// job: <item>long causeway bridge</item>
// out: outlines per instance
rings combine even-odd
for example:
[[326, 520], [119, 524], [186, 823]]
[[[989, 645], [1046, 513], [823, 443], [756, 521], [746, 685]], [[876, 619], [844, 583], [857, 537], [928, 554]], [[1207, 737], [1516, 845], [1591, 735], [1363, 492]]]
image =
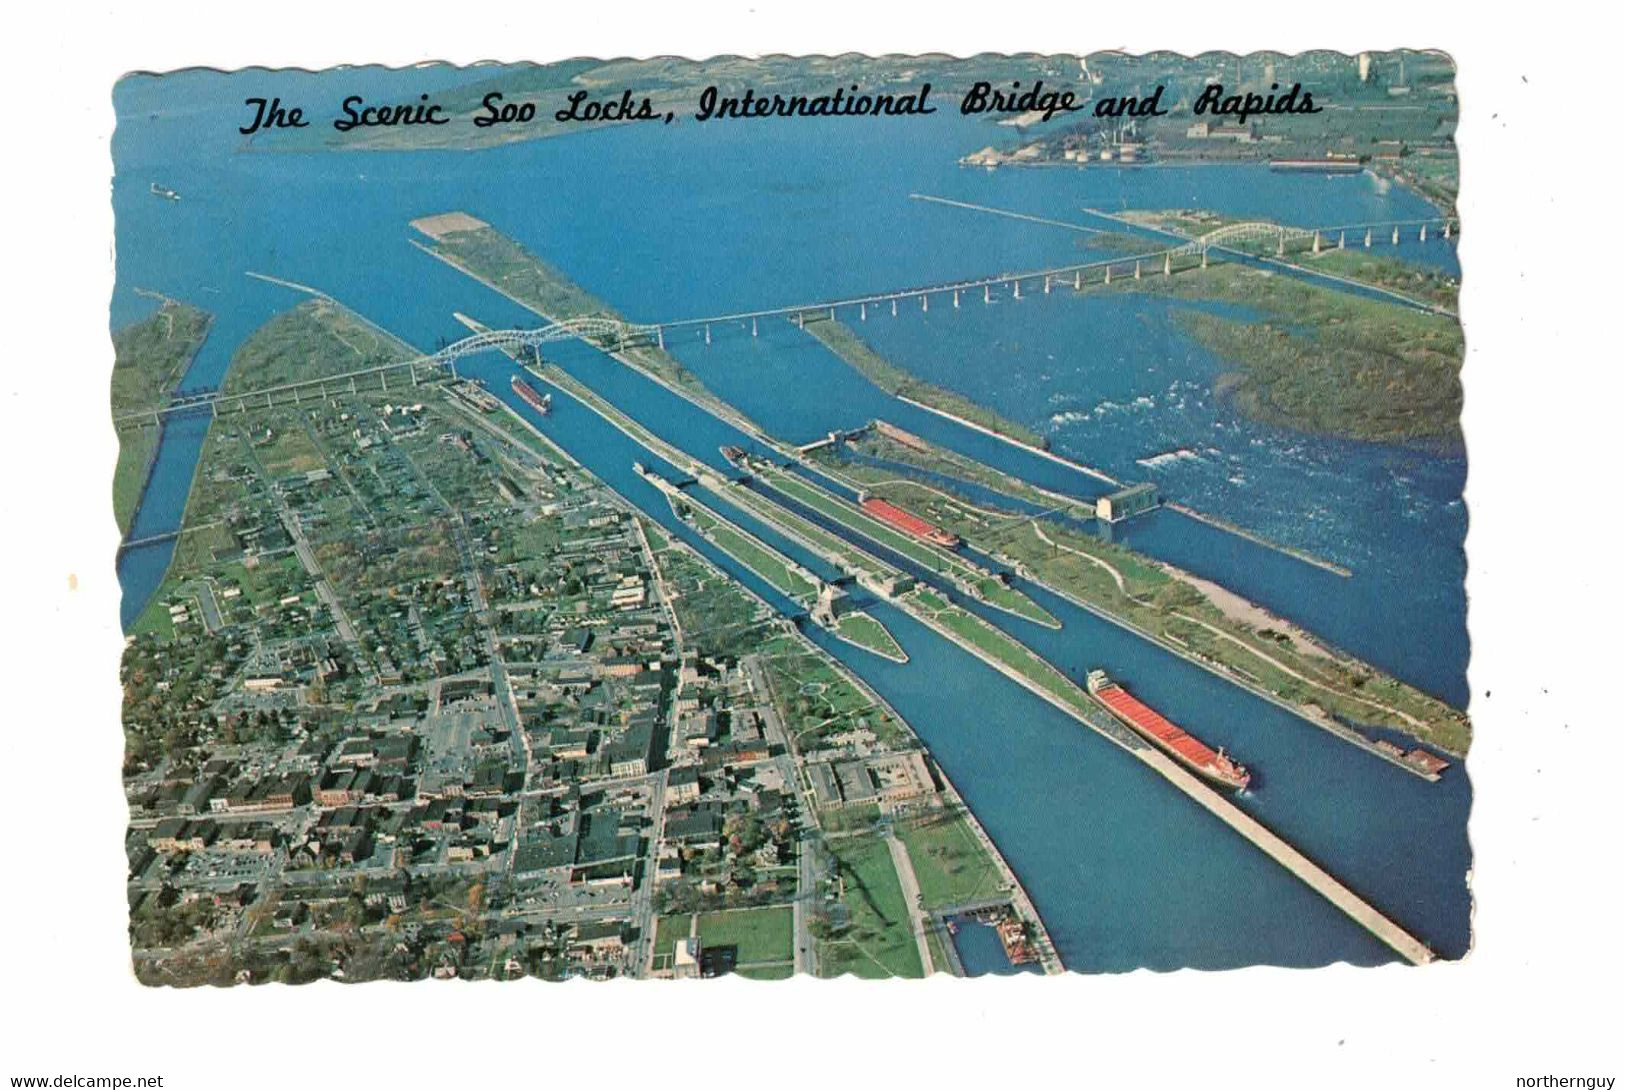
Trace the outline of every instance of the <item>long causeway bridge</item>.
[[[594, 315], [553, 322], [533, 329], [481, 330], [431, 354], [328, 376], [245, 391], [206, 390], [177, 396], [165, 407], [114, 416], [117, 427], [158, 425], [166, 417], [204, 409], [218, 413], [322, 399], [336, 392], [357, 392], [363, 384], [388, 389], [392, 380], [411, 387], [446, 370], [455, 376], [458, 360], [492, 350], [524, 352], [562, 341], [582, 340], [615, 350], [642, 344], [665, 348], [668, 335], [687, 334], [710, 344], [717, 333], [745, 329], [758, 336], [762, 321], [789, 320], [802, 327], [810, 319], [846, 317], [865, 323], [873, 315], [897, 316], [907, 307], [927, 314], [934, 305], [956, 309], [971, 303], [989, 304], [1093, 284], [1163, 275], [1207, 265], [1211, 257], [1281, 261], [1290, 255], [1453, 239], [1460, 231], [1454, 217], [1303, 228], [1260, 222], [1228, 224], [1202, 236], [1128, 255], [820, 301], [643, 324]], [[1389, 295], [1402, 302], [1428, 310], [1438, 309], [1405, 296], [1349, 281], [1351, 285]]]

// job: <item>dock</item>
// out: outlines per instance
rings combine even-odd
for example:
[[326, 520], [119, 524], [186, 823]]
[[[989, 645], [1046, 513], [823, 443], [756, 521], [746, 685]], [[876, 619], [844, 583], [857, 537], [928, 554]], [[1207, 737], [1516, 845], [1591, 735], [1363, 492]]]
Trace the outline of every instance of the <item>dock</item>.
[[1079, 689], [1078, 693], [1089, 705], [1071, 702], [947, 628], [934, 618], [912, 609], [911, 615], [966, 651], [1139, 759], [1171, 784], [1261, 850], [1410, 963], [1420, 965], [1436, 960], [1431, 950], [1290, 844], [1185, 768], [1120, 724]]
[[1200, 805], [1230, 826], [1368, 931], [1413, 964], [1423, 965], [1436, 959], [1428, 947], [1385, 916], [1287, 842], [1163, 753], [1152, 746], [1135, 753]]

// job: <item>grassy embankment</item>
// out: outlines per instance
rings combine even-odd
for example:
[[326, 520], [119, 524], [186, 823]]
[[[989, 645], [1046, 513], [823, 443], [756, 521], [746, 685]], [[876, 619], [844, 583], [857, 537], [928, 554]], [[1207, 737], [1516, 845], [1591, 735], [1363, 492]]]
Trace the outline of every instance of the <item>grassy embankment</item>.
[[[464, 229], [440, 231], [425, 219], [413, 223], [433, 240], [427, 249], [545, 318], [556, 322], [593, 316], [626, 321], [611, 305], [589, 293], [547, 262], [489, 225], [467, 216]], [[708, 391], [701, 381], [672, 355], [655, 345], [638, 344], [622, 346], [621, 357], [735, 419], [740, 414]]]
[[[1182, 311], [1176, 319], [1200, 344], [1240, 368], [1219, 378], [1215, 389], [1231, 398], [1239, 411], [1256, 420], [1307, 432], [1377, 442], [1458, 442], [1462, 394], [1459, 376], [1464, 350], [1461, 326], [1452, 316], [1422, 312], [1404, 304], [1365, 298], [1282, 274], [1229, 262], [1215, 262], [1205, 269], [1187, 267], [1171, 277], [1119, 278], [1108, 287], [1097, 281], [1085, 285], [1085, 291], [1136, 291], [1191, 300], [1242, 305], [1262, 313], [1262, 320], [1239, 320], [1197, 311]], [[1330, 258], [1325, 270], [1358, 279], [1363, 271], [1378, 287], [1405, 280], [1411, 268], [1387, 258], [1367, 265], [1360, 256], [1330, 250], [1306, 259], [1311, 267]], [[1424, 275], [1421, 284], [1425, 293], [1454, 293], [1447, 280]]]
[[1455, 310], [1459, 301], [1460, 281], [1440, 270], [1411, 263], [1398, 258], [1360, 248], [1326, 249], [1318, 256], [1308, 256], [1302, 261], [1307, 267], [1405, 295], [1444, 309]]
[[[872, 430], [846, 442], [847, 446], [860, 453], [906, 466], [968, 485], [974, 485], [1005, 497], [1048, 509], [1060, 509], [1072, 518], [1093, 519], [1095, 514], [1094, 502], [1042, 488], [947, 449], [913, 437], [916, 446], [911, 447]], [[852, 481], [847, 461], [830, 447], [811, 452], [810, 459], [832, 478]], [[917, 494], [947, 487], [921, 475], [914, 485]], [[955, 494], [969, 502], [967, 491], [959, 490]], [[885, 479], [871, 474], [865, 480]]]
[[[110, 389], [113, 415], [157, 410], [167, 404], [207, 336], [212, 319], [206, 312], [184, 303], [167, 299], [154, 314], [114, 333], [115, 360]], [[118, 433], [119, 451], [114, 477], [113, 496], [115, 514], [121, 533], [128, 532], [159, 439], [159, 428], [149, 426], [121, 428]]]
[[[1172, 570], [1125, 547], [1064, 526], [1021, 519], [995, 521], [971, 507], [941, 497], [929, 509], [933, 518], [977, 547], [1018, 564], [1035, 579], [1134, 628], [1228, 672], [1247, 683], [1313, 715], [1328, 713], [1348, 722], [1383, 726], [1405, 731], [1455, 754], [1464, 753], [1470, 741], [1470, 726], [1463, 715], [1446, 704], [1367, 665], [1310, 643], [1308, 635], [1284, 622], [1255, 621], [1226, 614], [1224, 607]], [[895, 483], [873, 485], [875, 493], [906, 495], [906, 486]], [[852, 466], [855, 477], [885, 472], [870, 467]]]
[[817, 582], [780, 554], [741, 532], [703, 505], [687, 496], [677, 497], [668, 497], [675, 514], [691, 522], [695, 529], [728, 555], [788, 597], [809, 609], [816, 599], [818, 591]]
[[921, 380], [878, 354], [848, 326], [821, 313], [816, 315], [809, 313], [805, 319], [805, 329], [833, 353], [888, 393], [910, 399], [973, 422], [989, 430], [1030, 446], [1046, 449], [1048, 444], [1045, 437], [962, 395]]
[[909, 592], [899, 601], [914, 615], [923, 621], [940, 627], [974, 651], [1033, 683], [1044, 693], [1059, 700], [1063, 705], [1080, 712], [1094, 712], [1096, 707], [1084, 691], [1057, 668], [1024, 644], [998, 627], [951, 603], [930, 589], [921, 587]]
[[763, 479], [793, 499], [910, 559], [924, 567], [963, 586], [989, 604], [1047, 627], [1058, 628], [1059, 622], [1024, 594], [1010, 588], [955, 553], [934, 548], [865, 514], [859, 509], [793, 473], [774, 470], [763, 470]]

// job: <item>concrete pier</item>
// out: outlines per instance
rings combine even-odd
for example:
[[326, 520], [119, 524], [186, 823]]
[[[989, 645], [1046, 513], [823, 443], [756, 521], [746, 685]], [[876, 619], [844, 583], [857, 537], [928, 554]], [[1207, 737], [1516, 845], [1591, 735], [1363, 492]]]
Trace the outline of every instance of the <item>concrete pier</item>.
[[1435, 960], [1435, 955], [1419, 940], [1401, 928], [1288, 843], [1161, 751], [1150, 747], [1135, 754], [1199, 804], [1235, 830], [1372, 934], [1413, 964], [1421, 965]]

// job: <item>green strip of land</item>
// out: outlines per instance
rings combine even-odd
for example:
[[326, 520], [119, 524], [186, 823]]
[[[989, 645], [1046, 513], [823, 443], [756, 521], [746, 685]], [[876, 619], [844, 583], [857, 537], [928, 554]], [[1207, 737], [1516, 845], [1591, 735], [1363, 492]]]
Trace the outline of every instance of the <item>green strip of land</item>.
[[920, 888], [922, 908], [931, 911], [997, 896], [1004, 888], [1003, 876], [983, 849], [965, 816], [951, 810], [943, 810], [897, 824], [897, 835], [905, 844]]
[[793, 914], [790, 906], [771, 907], [702, 914], [698, 921], [698, 934], [703, 949], [734, 945], [737, 949], [737, 964], [742, 967], [765, 963], [772, 965], [791, 963], [793, 956]]
[[956, 555], [930, 546], [869, 516], [856, 507], [790, 472], [763, 467], [760, 475], [768, 484], [794, 499], [836, 520], [854, 531], [883, 545], [963, 587], [967, 591], [991, 605], [1050, 628], [1061, 627], [1055, 618], [1025, 595], [1007, 586], [997, 578]]
[[820, 975], [832, 977], [850, 973], [865, 979], [924, 976], [909, 913], [888, 845], [881, 838], [870, 835], [831, 840], [827, 846], [837, 865], [841, 901], [850, 917], [847, 927], [835, 929], [822, 920], [815, 927]]
[[810, 314], [805, 317], [805, 329], [833, 353], [888, 393], [913, 400], [974, 423], [1021, 443], [1042, 449], [1047, 448], [1047, 440], [1036, 432], [960, 394], [921, 380], [878, 354], [849, 327], [840, 321]]
[[[115, 360], [112, 380], [111, 401], [114, 416], [160, 409], [167, 404], [207, 336], [212, 317], [201, 309], [167, 299], [154, 314], [114, 333]], [[127, 533], [156, 449], [160, 430], [155, 425], [119, 429], [119, 454], [114, 476], [113, 494], [115, 514], [121, 533]]]
[[1442, 441], [1459, 444], [1462, 395], [1459, 373], [1465, 352], [1460, 323], [1452, 316], [1425, 312], [1404, 304], [1368, 298], [1284, 274], [1230, 262], [1214, 262], [1207, 268], [1185, 268], [1172, 277], [1118, 278], [1109, 288], [1095, 281], [1085, 291], [1123, 290], [1168, 295], [1184, 299], [1235, 304], [1263, 313], [1263, 320], [1233, 318], [1191, 310], [1177, 315], [1182, 327], [1205, 347], [1240, 369], [1219, 379], [1215, 387], [1250, 418], [1303, 431], [1376, 442]]
[[838, 636], [854, 644], [898, 662], [905, 662], [908, 658], [888, 629], [879, 621], [865, 613], [858, 611], [840, 616], [836, 621], [834, 630]]
[[740, 531], [693, 498], [685, 495], [668, 497], [675, 514], [691, 521], [697, 530], [739, 563], [787, 596], [809, 608], [816, 598], [819, 588], [784, 557]]

